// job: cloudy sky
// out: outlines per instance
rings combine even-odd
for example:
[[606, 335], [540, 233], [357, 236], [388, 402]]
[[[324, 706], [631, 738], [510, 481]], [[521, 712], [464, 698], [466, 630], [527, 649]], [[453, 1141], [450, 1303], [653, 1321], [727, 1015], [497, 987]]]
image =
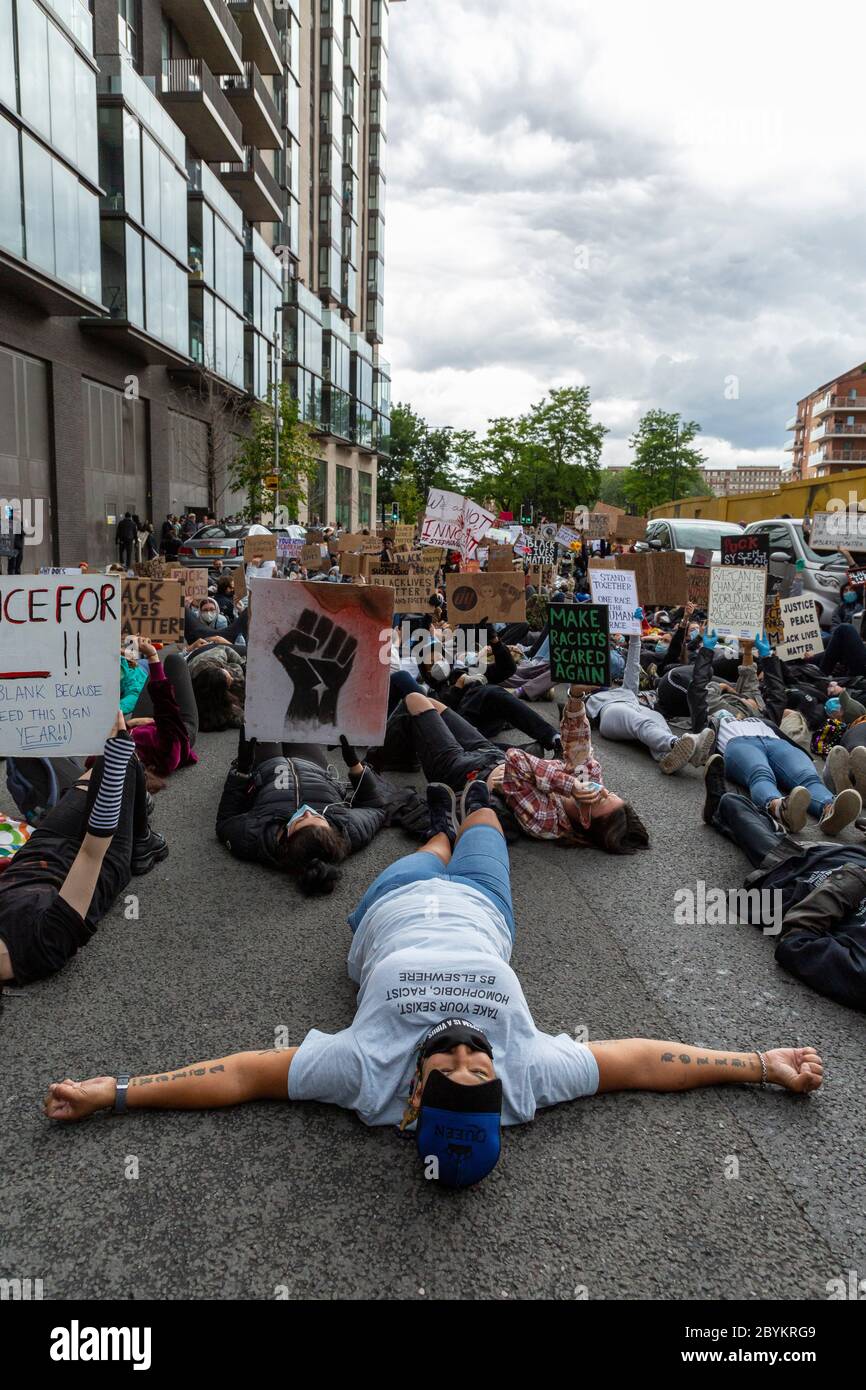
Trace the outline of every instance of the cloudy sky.
[[519, 414], [554, 385], [589, 384], [596, 417], [609, 427], [604, 463], [628, 462], [628, 438], [643, 411], [654, 406], [676, 411], [703, 424], [703, 447], [713, 464], [780, 462], [797, 399], [866, 357], [866, 230], [861, 120], [866, 10], [853, 0], [828, 8], [798, 0], [727, 0], [723, 6], [684, 0], [407, 0], [391, 7], [385, 352], [394, 367], [394, 399], [408, 401], [435, 424], [483, 428], [488, 416]]

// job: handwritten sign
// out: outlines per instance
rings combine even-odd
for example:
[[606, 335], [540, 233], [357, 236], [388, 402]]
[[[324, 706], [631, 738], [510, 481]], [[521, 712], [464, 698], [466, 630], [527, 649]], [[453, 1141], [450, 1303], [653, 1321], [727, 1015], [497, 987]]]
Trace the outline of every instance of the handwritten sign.
[[686, 568], [687, 578], [687, 601], [695, 605], [696, 609], [706, 612], [709, 600], [710, 567], [693, 565]]
[[779, 608], [785, 640], [777, 648], [777, 655], [783, 660], [805, 659], [824, 650], [824, 646], [816, 604], [814, 598], [804, 595], [779, 599]]
[[245, 564], [252, 563], [256, 557], [260, 557], [262, 561], [271, 560], [275, 561], [277, 557], [277, 538], [274, 533], [248, 535], [244, 540], [243, 556]]
[[549, 610], [550, 661], [551, 677], [554, 681], [567, 681], [575, 685], [606, 686], [610, 684], [610, 660], [608, 607], [601, 604], [551, 604]]
[[487, 510], [464, 496], [441, 489], [431, 488], [428, 494], [425, 514], [419, 539], [421, 545], [441, 546], [459, 551], [463, 559], [474, 558], [479, 543], [495, 522], [495, 514]]
[[856, 586], [861, 586], [866, 585], [866, 569], [849, 569], [847, 573], [848, 582]]
[[323, 561], [329, 561], [327, 546], [320, 544], [307, 544], [301, 549], [300, 560], [301, 565], [307, 569], [317, 571], [323, 568]]
[[532, 565], [546, 565], [555, 563], [557, 555], [557, 547], [554, 541], [540, 537], [534, 537], [531, 542], [529, 550], [529, 560]]
[[721, 565], [746, 566], [769, 569], [770, 544], [768, 535], [758, 534], [721, 536]]
[[0, 754], [8, 756], [87, 756], [100, 753], [116, 716], [119, 702], [120, 646], [120, 576], [73, 576], [13, 576], [0, 578]]
[[336, 549], [338, 553], [348, 552], [364, 554], [380, 554], [385, 543], [382, 538], [372, 535], [360, 533], [344, 533], [336, 542]]
[[394, 599], [394, 612], [428, 612], [432, 588], [430, 576], [424, 573], [410, 573], [409, 568], [396, 565], [372, 566], [369, 575], [369, 583], [374, 586], [386, 587], [393, 591]]
[[633, 616], [638, 605], [637, 586], [634, 572], [600, 568], [590, 570], [589, 575], [593, 603], [607, 605], [609, 612], [609, 627], [612, 632], [626, 634], [641, 634], [641, 620]]
[[589, 514], [579, 508], [575, 514], [574, 524], [587, 540], [602, 539], [608, 537], [610, 518], [608, 514], [599, 512]]
[[711, 548], [695, 547], [692, 552], [691, 565], [695, 567], [709, 568], [712, 564], [713, 552]]
[[614, 518], [613, 528], [610, 533], [613, 539], [620, 541], [635, 541], [643, 539], [646, 535], [647, 525], [646, 518], [627, 515], [619, 515]]
[[169, 643], [182, 640], [184, 632], [182, 594], [180, 583], [172, 581], [158, 581], [137, 578], [122, 580], [121, 601], [121, 630], [124, 635], [132, 635]]
[[563, 525], [557, 530], [554, 538], [556, 543], [568, 549], [575, 545], [580, 545], [581, 541], [581, 534], [574, 527], [567, 525]]
[[298, 560], [305, 542], [301, 539], [282, 535], [277, 535], [277, 558], [283, 561], [294, 560]]
[[446, 576], [446, 587], [449, 619], [452, 625], [480, 624], [485, 621], [510, 623], [526, 621], [525, 587], [521, 575], [511, 579], [506, 573], [454, 573]]
[[489, 572], [498, 571], [511, 571], [514, 563], [514, 550], [512, 545], [491, 545], [488, 550], [487, 566]]
[[665, 604], [673, 606], [686, 603], [688, 593], [684, 553], [678, 551], [630, 553], [604, 558], [593, 557], [589, 563], [590, 570], [598, 568], [633, 571], [636, 577], [639, 603], [644, 607]]
[[766, 573], [764, 569], [741, 566], [720, 565], [711, 567], [707, 626], [710, 631], [714, 629], [721, 636], [734, 636], [739, 639], [750, 640], [763, 631], [766, 582]]
[[809, 542], [812, 549], [822, 551], [833, 551], [845, 548], [857, 551], [866, 549], [866, 512], [845, 509], [836, 511], [816, 513], [813, 519]]

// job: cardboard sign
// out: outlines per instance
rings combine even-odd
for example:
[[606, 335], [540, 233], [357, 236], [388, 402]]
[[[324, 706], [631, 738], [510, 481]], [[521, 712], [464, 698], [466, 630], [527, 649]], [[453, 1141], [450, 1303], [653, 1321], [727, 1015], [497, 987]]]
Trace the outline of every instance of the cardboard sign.
[[783, 660], [806, 659], [824, 650], [824, 646], [816, 604], [811, 596], [781, 598], [779, 605], [784, 637], [784, 641], [777, 647], [777, 655]]
[[691, 565], [697, 567], [709, 568], [712, 564], [713, 552], [711, 548], [695, 547], [692, 552]]
[[231, 571], [234, 584], [234, 601], [236, 605], [246, 596], [248, 591], [246, 581], [245, 568], [242, 564]]
[[336, 550], [340, 553], [349, 552], [363, 554], [380, 554], [384, 544], [383, 539], [373, 535], [366, 535], [362, 533], [344, 533], [336, 542]]
[[423, 573], [410, 573], [407, 568], [402, 571], [398, 565], [389, 566], [373, 566], [370, 571], [368, 580], [369, 584], [390, 589], [394, 597], [394, 612], [406, 613], [411, 612], [429, 613], [429, 601], [432, 591], [432, 585], [429, 575]]
[[769, 535], [749, 534], [747, 535], [730, 535], [721, 537], [721, 565], [747, 566], [769, 569], [770, 549]]
[[610, 517], [605, 513], [597, 512], [588, 514], [579, 510], [575, 514], [575, 525], [585, 538], [590, 540], [607, 538], [609, 532]]
[[180, 583], [169, 581], [155, 581], [138, 578], [122, 580], [121, 619], [121, 634], [143, 637], [149, 640], [170, 643], [182, 640], [184, 632], [182, 592]]
[[514, 563], [514, 548], [510, 545], [491, 545], [488, 550], [487, 567], [489, 572], [511, 571]]
[[848, 582], [856, 586], [861, 586], [866, 585], [866, 569], [852, 569], [847, 571], [847, 578]]
[[780, 597], [777, 592], [767, 605], [765, 621], [765, 629], [769, 642], [778, 654], [778, 648], [782, 645], [784, 638], [784, 629], [782, 621], [780, 605]]
[[822, 551], [832, 551], [847, 548], [857, 551], [866, 549], [866, 512], [840, 510], [838, 511], [815, 513], [808, 541], [812, 549]]
[[687, 601], [688, 591], [685, 558], [681, 551], [629, 553], [604, 558], [594, 557], [590, 559], [589, 568], [609, 568], [634, 571], [636, 577], [639, 603], [645, 608], [658, 605], [679, 606]]
[[391, 628], [394, 606], [393, 591], [383, 587], [294, 582], [279, 579], [257, 581], [249, 631], [246, 679], [245, 722], [247, 734], [261, 740], [336, 744], [343, 733], [350, 743], [379, 744], [383, 738], [387, 713], [389, 664], [380, 660], [384, 636]]
[[428, 494], [425, 514], [419, 539], [421, 545], [443, 546], [459, 551], [463, 558], [473, 558], [480, 541], [495, 522], [495, 514], [459, 494], [432, 487]]
[[525, 587], [521, 575], [512, 579], [506, 573], [450, 574], [445, 577], [449, 620], [452, 626], [488, 622], [520, 622], [526, 619]]
[[623, 515], [613, 518], [614, 525], [609, 533], [614, 540], [634, 542], [645, 538], [647, 527], [646, 518]]
[[323, 568], [323, 561], [330, 569], [329, 557], [326, 546], [319, 544], [308, 544], [303, 546], [300, 555], [300, 564], [308, 570], [318, 571]]
[[255, 557], [259, 557], [264, 561], [277, 559], [277, 538], [274, 533], [264, 534], [248, 535], [244, 540], [243, 558], [245, 564], [252, 563]]
[[208, 595], [208, 572], [206, 568], [197, 567], [186, 569], [185, 576], [184, 595], [197, 607]]
[[610, 685], [610, 660], [608, 607], [601, 604], [562, 604], [549, 605], [550, 669], [552, 681], [567, 681], [573, 684], [600, 687]]
[[13, 576], [0, 578], [0, 755], [30, 757], [88, 756], [100, 753], [116, 717], [119, 701], [121, 582], [120, 576], [83, 576], [79, 573], [74, 576]]
[[569, 525], [563, 525], [557, 530], [554, 538], [557, 544], [567, 549], [573, 546], [581, 544], [581, 533]]
[[341, 574], [355, 578], [363, 577], [366, 582], [370, 582], [370, 575], [373, 562], [373, 557], [369, 555], [363, 555], [350, 552], [341, 555], [340, 562]]
[[557, 556], [557, 546], [554, 541], [542, 538], [534, 538], [531, 543], [529, 551], [530, 562], [534, 565], [546, 565], [555, 564]]
[[709, 599], [710, 570], [708, 567], [691, 565], [686, 567], [687, 579], [687, 601], [695, 605], [696, 609], [706, 612], [708, 607]]
[[715, 630], [720, 636], [734, 636], [742, 640], [751, 640], [763, 631], [766, 583], [766, 573], [764, 569], [741, 566], [719, 566], [711, 567], [707, 627], [709, 631]]
[[609, 612], [609, 628], [611, 632], [626, 634], [641, 634], [641, 619], [633, 617], [638, 604], [636, 577], [633, 572], [622, 570], [598, 568], [589, 572], [593, 603], [607, 605]]

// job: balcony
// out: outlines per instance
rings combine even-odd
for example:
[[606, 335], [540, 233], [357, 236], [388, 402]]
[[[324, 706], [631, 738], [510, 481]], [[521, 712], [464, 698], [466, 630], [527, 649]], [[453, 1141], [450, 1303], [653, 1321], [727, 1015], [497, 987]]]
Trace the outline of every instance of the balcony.
[[197, 154], [203, 160], [213, 162], [242, 160], [244, 142], [241, 122], [209, 68], [202, 59], [169, 60], [163, 63], [161, 82], [162, 103], [175, 122], [186, 135]]
[[802, 427], [803, 422], [796, 416], [788, 420], [785, 427], [786, 431], [795, 430]]
[[847, 465], [855, 462], [859, 463], [866, 462], [866, 450], [860, 449], [842, 449], [836, 448], [823, 448], [811, 461], [824, 465]]
[[267, 167], [258, 151], [251, 147], [245, 147], [243, 162], [220, 163], [219, 171], [222, 182], [241, 207], [248, 220], [252, 222], [282, 221], [283, 212], [283, 199], [278, 182]]
[[225, 0], [162, 0], [162, 12], [174, 22], [191, 50], [203, 59], [213, 73], [240, 73], [242, 69], [242, 39], [240, 30]]
[[832, 439], [845, 439], [852, 437], [866, 439], [866, 417], [863, 420], [854, 424], [850, 424], [834, 420], [827, 420], [810, 434], [810, 443], [815, 444]]
[[233, 75], [222, 78], [222, 88], [243, 129], [243, 143], [261, 149], [280, 149], [283, 143], [280, 114], [254, 62], [244, 61], [244, 76]]
[[229, 0], [230, 11], [242, 34], [244, 59], [253, 62], [261, 72], [271, 75], [277, 75], [283, 72], [282, 46], [279, 34], [270, 14], [261, 0]]
[[853, 398], [837, 395], [829, 394], [813, 407], [813, 419], [836, 411], [845, 412], [866, 411], [866, 396]]

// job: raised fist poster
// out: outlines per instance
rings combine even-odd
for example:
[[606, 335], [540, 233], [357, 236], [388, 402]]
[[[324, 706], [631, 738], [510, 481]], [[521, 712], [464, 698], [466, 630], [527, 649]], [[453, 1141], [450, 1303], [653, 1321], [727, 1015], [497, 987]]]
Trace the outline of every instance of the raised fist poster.
[[276, 579], [257, 581], [249, 633], [245, 711], [246, 735], [263, 741], [337, 744], [342, 733], [351, 742], [370, 745], [381, 742], [385, 729], [389, 675], [390, 634], [394, 608], [394, 590], [382, 587], [293, 582]]

